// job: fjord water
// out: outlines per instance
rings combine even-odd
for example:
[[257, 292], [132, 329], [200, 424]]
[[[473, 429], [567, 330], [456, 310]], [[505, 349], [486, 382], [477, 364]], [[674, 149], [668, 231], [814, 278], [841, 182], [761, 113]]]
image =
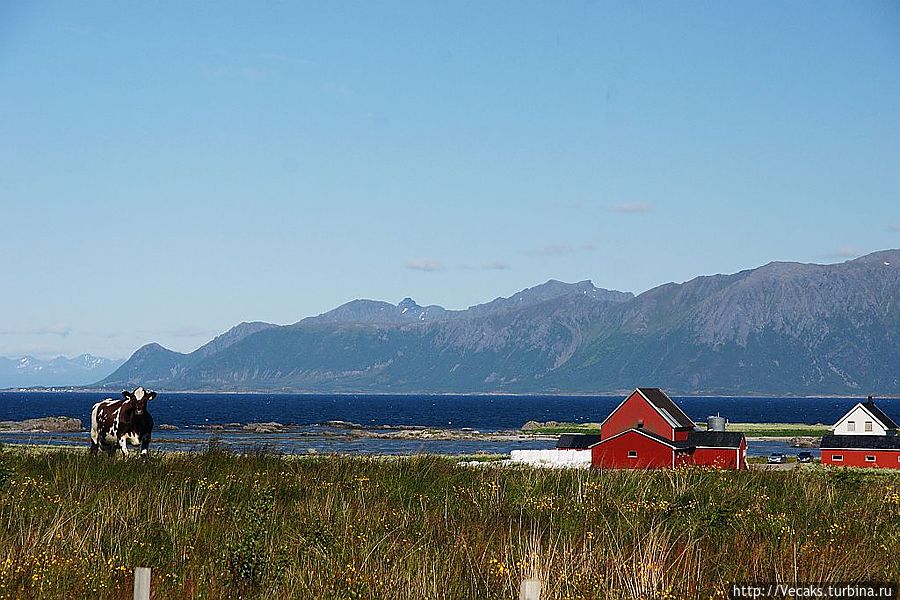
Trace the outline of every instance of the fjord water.
[[[238, 394], [161, 392], [150, 406], [157, 424], [167, 423], [181, 427], [201, 425], [276, 421], [284, 424], [313, 425], [332, 420], [343, 420], [368, 426], [389, 425], [462, 428], [467, 427], [485, 431], [517, 429], [528, 421], [600, 422], [622, 401], [624, 396], [395, 395]], [[701, 421], [710, 415], [719, 414], [735, 422], [831, 424], [862, 398], [808, 397], [672, 397], [694, 421]], [[87, 423], [92, 405], [110, 394], [78, 392], [0, 392], [0, 421], [64, 415], [81, 418]], [[890, 415], [900, 414], [900, 399], [879, 399], [878, 404]]]
[[[325, 435], [324, 422], [342, 420], [370, 427], [403, 425], [459, 429], [470, 428], [483, 432], [517, 429], [528, 421], [601, 422], [622, 400], [624, 396], [402, 395], [233, 394], [162, 392], [150, 407], [156, 423], [178, 426], [178, 431], [157, 431], [155, 437], [163, 448], [177, 449], [196, 447], [217, 434], [208, 427], [235, 423], [272, 422], [300, 426], [295, 434], [243, 435], [225, 437], [224, 442], [244, 446], [263, 443], [285, 452], [330, 452], [393, 453], [431, 452], [456, 454], [481, 451], [505, 453], [512, 449], [553, 447], [550, 441], [503, 442], [463, 440], [393, 440]], [[831, 424], [862, 398], [674, 397], [676, 401], [695, 422], [717, 413], [735, 422]], [[78, 392], [0, 392], [0, 421], [57, 416], [74, 416], [89, 424], [91, 406], [109, 394]], [[0, 434], [0, 443], [82, 443], [86, 434], [4, 434]], [[753, 442], [750, 454], [762, 454], [783, 449], [780, 442]], [[900, 399], [881, 399], [878, 404], [890, 415], [900, 415]]]

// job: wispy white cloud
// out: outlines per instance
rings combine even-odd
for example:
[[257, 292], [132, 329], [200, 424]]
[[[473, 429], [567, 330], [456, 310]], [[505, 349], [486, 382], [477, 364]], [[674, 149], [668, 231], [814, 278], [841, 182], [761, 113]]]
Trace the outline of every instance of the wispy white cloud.
[[583, 210], [590, 207], [582, 200], [553, 200], [550, 204], [551, 207], [555, 209], [559, 209], [576, 211]]
[[135, 330], [134, 334], [145, 336], [158, 336], [181, 337], [189, 338], [204, 337], [211, 337], [222, 332], [214, 330], [192, 326], [186, 326], [174, 328], [153, 330], [143, 329]]
[[511, 268], [511, 266], [508, 262], [498, 260], [486, 262], [481, 265], [481, 269], [486, 270], [507, 270]]
[[60, 30], [65, 33], [80, 36], [84, 36], [91, 35], [94, 31], [92, 27], [86, 25], [74, 23], [65, 23], [60, 26]]
[[42, 326], [26, 328], [6, 328], [0, 329], [0, 335], [53, 335], [62, 337], [66, 337], [72, 333], [72, 326], [61, 324], [56, 325]]
[[263, 52], [257, 54], [257, 57], [263, 60], [279, 63], [292, 64], [302, 66], [314, 66], [316, 62], [305, 58], [299, 58], [276, 52]]
[[340, 81], [328, 80], [321, 84], [319, 88], [322, 93], [327, 95], [339, 97], [347, 97], [351, 96], [351, 91], [349, 87]]
[[444, 264], [439, 260], [428, 258], [416, 258], [406, 261], [405, 268], [412, 270], [427, 272], [435, 272], [444, 270]]
[[[17, 343], [13, 346], [7, 347], [0, 343], [0, 357], [4, 357], [8, 359], [17, 360], [26, 356], [30, 356], [42, 360], [51, 360], [60, 356], [66, 356], [66, 352], [62, 351], [58, 346], [52, 344], [36, 343]], [[78, 355], [73, 353], [72, 357]]]
[[860, 248], [849, 246], [839, 246], [832, 252], [824, 255], [823, 258], [829, 258], [833, 259], [844, 258], [855, 258], [864, 254], [866, 252]]
[[598, 248], [598, 244], [594, 241], [589, 241], [576, 245], [572, 245], [557, 243], [549, 243], [539, 248], [529, 250], [524, 253], [530, 256], [557, 258], [566, 256], [576, 252], [592, 252]]
[[211, 64], [201, 63], [198, 65], [202, 75], [209, 79], [221, 80], [226, 79], [240, 79], [245, 81], [258, 82], [268, 79], [270, 74], [269, 70], [259, 67], [242, 65], [220, 64]]
[[650, 204], [639, 202], [629, 202], [627, 203], [622, 203], [610, 206], [608, 210], [611, 212], [623, 214], [643, 214], [651, 212], [653, 208]]
[[895, 232], [900, 232], [900, 222], [889, 225], [888, 228], [889, 230]]
[[550, 257], [556, 258], [564, 256], [572, 252], [572, 248], [567, 245], [555, 243], [547, 244], [539, 248], [529, 251], [528, 254], [533, 256]]

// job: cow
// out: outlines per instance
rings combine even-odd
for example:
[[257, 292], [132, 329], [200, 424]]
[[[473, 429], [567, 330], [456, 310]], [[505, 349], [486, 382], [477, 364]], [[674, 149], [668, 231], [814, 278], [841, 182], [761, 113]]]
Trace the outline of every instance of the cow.
[[147, 403], [156, 397], [156, 392], [146, 390], [142, 387], [138, 387], [132, 392], [122, 391], [123, 399], [115, 399], [109, 398], [94, 404], [91, 414], [91, 439], [90, 454], [95, 456], [102, 445], [111, 457], [118, 446], [122, 450], [123, 456], [128, 457], [128, 445], [140, 445], [140, 456], [147, 456], [153, 428], [153, 418], [147, 410]]

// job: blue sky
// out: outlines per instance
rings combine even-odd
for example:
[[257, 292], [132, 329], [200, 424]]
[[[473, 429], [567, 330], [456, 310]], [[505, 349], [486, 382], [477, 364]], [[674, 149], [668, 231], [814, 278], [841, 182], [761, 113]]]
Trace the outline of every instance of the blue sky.
[[358, 297], [467, 307], [553, 278], [639, 292], [668, 281], [749, 268], [774, 260], [832, 262], [900, 244], [900, 4], [893, 2], [572, 2], [283, 3], [279, 2], [5, 2], [0, 5], [0, 237], [0, 356], [94, 353], [118, 358], [151, 341], [188, 351], [243, 319], [290, 323]]

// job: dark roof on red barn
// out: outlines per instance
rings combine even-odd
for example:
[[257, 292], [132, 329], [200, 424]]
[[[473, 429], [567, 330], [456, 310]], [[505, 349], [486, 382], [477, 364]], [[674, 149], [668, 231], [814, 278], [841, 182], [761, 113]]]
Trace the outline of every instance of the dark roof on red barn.
[[878, 450], [900, 450], [900, 436], [853, 435], [824, 435], [820, 445], [820, 449], [859, 449], [863, 450], [867, 449]]
[[695, 431], [689, 432], [687, 440], [679, 441], [673, 441], [650, 431], [638, 428], [633, 428], [601, 441], [606, 441], [633, 431], [674, 449], [683, 450], [689, 450], [699, 446], [713, 448], [739, 448], [744, 435], [742, 432]]
[[871, 400], [869, 400], [861, 404], [888, 429], [897, 429], [898, 425]]
[[682, 409], [675, 404], [660, 388], [638, 388], [639, 391], [657, 408], [667, 413], [677, 422], [680, 427], [689, 428], [695, 427], [695, 423], [684, 413]]
[[556, 447], [558, 449], [587, 449], [601, 440], [601, 436], [593, 434], [561, 434], [558, 440]]
[[698, 446], [720, 448], [739, 448], [744, 437], [744, 433], [740, 432], [704, 431], [691, 431], [688, 435], [688, 439], [683, 443], [689, 446]]

